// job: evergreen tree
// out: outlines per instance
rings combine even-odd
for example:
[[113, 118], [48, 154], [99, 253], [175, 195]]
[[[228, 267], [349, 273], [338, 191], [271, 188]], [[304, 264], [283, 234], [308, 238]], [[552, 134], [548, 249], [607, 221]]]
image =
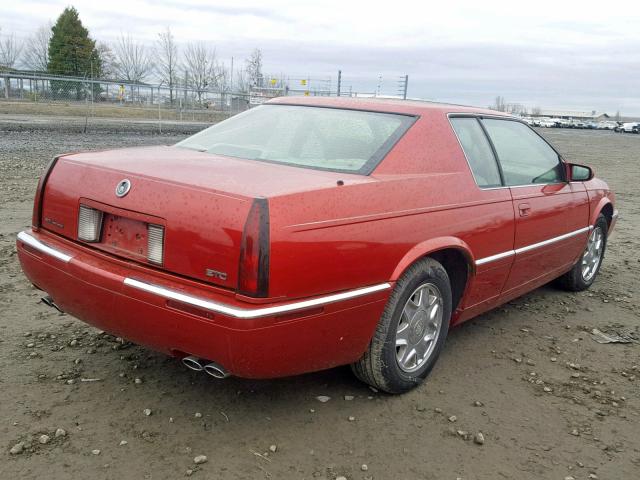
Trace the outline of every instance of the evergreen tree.
[[[99, 78], [101, 74], [101, 60], [94, 41], [90, 38], [88, 30], [83, 26], [77, 10], [73, 7], [67, 7], [58, 18], [52, 29], [52, 34], [49, 44], [47, 69], [50, 74], [65, 75], [89, 78]], [[52, 83], [52, 87], [55, 92], [68, 92], [75, 89], [77, 99], [82, 98], [87, 91], [78, 84], [70, 85], [70, 82], [56, 81]], [[95, 96], [97, 88], [93, 88]]]

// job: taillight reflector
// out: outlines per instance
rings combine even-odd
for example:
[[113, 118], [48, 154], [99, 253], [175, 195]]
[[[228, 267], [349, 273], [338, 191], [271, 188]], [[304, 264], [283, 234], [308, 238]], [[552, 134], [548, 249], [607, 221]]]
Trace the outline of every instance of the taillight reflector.
[[270, 232], [268, 203], [266, 198], [256, 198], [253, 203], [244, 227], [241, 244], [238, 286], [239, 293], [255, 297], [268, 297]]
[[103, 212], [99, 210], [88, 207], [84, 205], [80, 205], [78, 219], [78, 239], [87, 242], [96, 242], [100, 240], [100, 236], [102, 225]]
[[148, 239], [147, 258], [149, 262], [161, 265], [163, 261], [164, 233], [164, 227], [159, 225], [149, 224], [148, 227]]

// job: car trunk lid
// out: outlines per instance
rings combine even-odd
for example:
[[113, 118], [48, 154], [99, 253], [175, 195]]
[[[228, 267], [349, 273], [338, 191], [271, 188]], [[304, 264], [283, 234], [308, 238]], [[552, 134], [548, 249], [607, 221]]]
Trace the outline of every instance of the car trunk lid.
[[[42, 213], [42, 224], [47, 230], [78, 241], [78, 220], [81, 205], [101, 213], [101, 229], [98, 241], [86, 244], [115, 256], [159, 267], [174, 273], [233, 289], [237, 287], [242, 232], [254, 198], [265, 198], [312, 189], [336, 188], [338, 180], [349, 177], [351, 183], [372, 181], [367, 177], [312, 170], [219, 156], [173, 147], [147, 147], [112, 151], [92, 152], [64, 156], [59, 159], [45, 186]], [[162, 229], [163, 257], [161, 262], [150, 261], [151, 237], [153, 227]], [[115, 189], [124, 180], [130, 181], [130, 191], [119, 197]]]

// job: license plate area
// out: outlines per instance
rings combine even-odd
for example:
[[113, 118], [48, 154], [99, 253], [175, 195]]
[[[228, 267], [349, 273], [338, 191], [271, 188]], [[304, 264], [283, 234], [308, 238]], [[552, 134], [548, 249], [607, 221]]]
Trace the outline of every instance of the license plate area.
[[139, 261], [147, 261], [148, 253], [148, 223], [138, 220], [128, 218], [112, 214], [105, 213], [103, 224], [102, 241], [100, 244], [101, 249], [119, 256], [127, 257]]

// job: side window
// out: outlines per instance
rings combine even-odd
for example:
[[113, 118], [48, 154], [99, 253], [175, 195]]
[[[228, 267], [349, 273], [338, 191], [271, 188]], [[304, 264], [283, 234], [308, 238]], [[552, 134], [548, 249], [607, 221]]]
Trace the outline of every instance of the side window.
[[462, 147], [471, 169], [476, 183], [481, 187], [492, 187], [501, 186], [501, 180], [499, 170], [490, 145], [477, 119], [475, 118], [455, 118], [451, 118], [451, 123]]
[[541, 138], [527, 126], [519, 122], [515, 121], [492, 119], [482, 119], [483, 123], [495, 148], [503, 172], [505, 183], [510, 186], [544, 183], [555, 183], [563, 181], [562, 168], [558, 154]]

